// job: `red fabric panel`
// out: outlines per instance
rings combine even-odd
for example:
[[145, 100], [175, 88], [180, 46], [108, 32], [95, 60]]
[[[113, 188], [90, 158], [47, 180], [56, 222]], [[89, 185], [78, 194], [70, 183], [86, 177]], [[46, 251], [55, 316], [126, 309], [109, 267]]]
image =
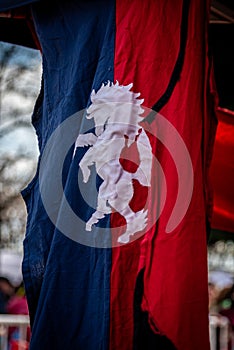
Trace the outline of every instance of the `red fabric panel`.
[[220, 108], [217, 110], [218, 122], [218, 126], [215, 140], [214, 153], [210, 171], [214, 193], [214, 201], [212, 223], [212, 228], [232, 232], [234, 232], [234, 187], [233, 183], [234, 179], [234, 112]]
[[[149, 315], [149, 321], [153, 330], [157, 328], [173, 342], [178, 350], [209, 350], [208, 325], [207, 260], [205, 223], [206, 219], [206, 169], [211, 147], [208, 143], [209, 136], [214, 121], [207, 119], [211, 117], [206, 111], [211, 107], [207, 100], [207, 92], [209, 88], [209, 77], [206, 38], [208, 20], [207, 15], [207, 7], [203, 0], [192, 0], [190, 10], [187, 48], [181, 77], [168, 103], [160, 113], [173, 124], [182, 137], [189, 151], [194, 171], [194, 189], [192, 199], [186, 215], [177, 228], [170, 234], [165, 234], [165, 228], [176, 200], [178, 188], [178, 178], [175, 166], [167, 149], [151, 138], [153, 150], [163, 169], [167, 183], [167, 195], [166, 204], [160, 218], [152, 229], [141, 239], [123, 247], [113, 249], [113, 263], [111, 283], [111, 330], [110, 349], [132, 349], [133, 320], [132, 318], [133, 298], [137, 269], [144, 267], [144, 296], [142, 307]], [[116, 0], [116, 11], [115, 79], [125, 85], [133, 82], [133, 92], [140, 92], [146, 106], [150, 107], [156, 102], [166, 89], [178, 54], [180, 39], [180, 26], [182, 7], [182, 1], [126, 1]], [[158, 205], [156, 193], [151, 193], [154, 210]], [[113, 222], [120, 218], [111, 217]]]

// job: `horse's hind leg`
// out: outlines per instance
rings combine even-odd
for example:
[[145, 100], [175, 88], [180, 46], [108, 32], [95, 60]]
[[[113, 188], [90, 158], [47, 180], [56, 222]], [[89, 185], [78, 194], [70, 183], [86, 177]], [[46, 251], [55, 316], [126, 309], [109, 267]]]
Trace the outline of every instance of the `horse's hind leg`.
[[107, 207], [107, 200], [101, 197], [100, 194], [100, 190], [99, 188], [99, 192], [97, 209], [92, 215], [91, 217], [86, 224], [86, 229], [87, 231], [91, 231], [92, 230], [92, 226], [97, 223], [100, 219], [104, 218], [105, 215], [111, 213], [111, 209], [108, 205]]
[[92, 230], [92, 226], [97, 223], [100, 219], [104, 218], [105, 214], [102, 212], [97, 210], [97, 211], [94, 212], [91, 217], [86, 224], [86, 231], [90, 231]]
[[130, 237], [134, 235], [136, 233], [144, 230], [147, 224], [147, 209], [146, 211], [142, 210], [135, 213], [132, 212], [130, 208], [129, 209], [129, 213], [125, 213], [125, 217], [127, 224], [126, 230], [125, 233], [118, 237], [118, 242], [121, 243], [127, 243], [130, 241]]

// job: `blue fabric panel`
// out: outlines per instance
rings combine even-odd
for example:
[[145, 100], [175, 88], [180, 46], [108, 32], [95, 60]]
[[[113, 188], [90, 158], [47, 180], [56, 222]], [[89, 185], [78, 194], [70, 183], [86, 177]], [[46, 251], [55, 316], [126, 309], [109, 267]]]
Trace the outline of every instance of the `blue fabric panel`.
[[[111, 249], [94, 248], [80, 244], [68, 238], [53, 225], [44, 209], [40, 193], [38, 177], [39, 170], [33, 181], [22, 193], [26, 201], [28, 212], [28, 219], [26, 237], [24, 241], [24, 253], [23, 270], [32, 324], [32, 338], [30, 348], [32, 350], [108, 349], [109, 331]], [[57, 127], [67, 118], [76, 112], [87, 107], [92, 89], [98, 89], [104, 81], [113, 80], [113, 73], [115, 26], [115, 5], [114, 1], [105, 0], [101, 1], [80, 1], [61, 1], [51, 5], [34, 4], [33, 9], [33, 15], [36, 28], [43, 51], [43, 82], [41, 92], [36, 105], [32, 120], [38, 136], [40, 151], [42, 155], [49, 138]], [[71, 151], [64, 164], [63, 175], [64, 192], [68, 201], [74, 212], [84, 211], [87, 215], [89, 208], [83, 209], [80, 194], [76, 189], [78, 161], [82, 153], [77, 152], [76, 159], [71, 160]], [[108, 217], [101, 224], [107, 227], [111, 226]], [[59, 220], [63, 219], [62, 205]], [[98, 235], [98, 226], [92, 234]]]

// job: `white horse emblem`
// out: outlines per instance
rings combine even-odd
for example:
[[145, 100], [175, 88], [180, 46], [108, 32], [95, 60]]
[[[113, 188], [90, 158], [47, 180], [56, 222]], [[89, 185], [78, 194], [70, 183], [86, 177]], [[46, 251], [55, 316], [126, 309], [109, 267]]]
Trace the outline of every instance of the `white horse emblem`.
[[[108, 82], [108, 84], [102, 86], [97, 92], [93, 91], [91, 95], [91, 104], [87, 111], [86, 119], [94, 119], [95, 129], [95, 133], [80, 134], [76, 140], [75, 151], [77, 147], [91, 146], [81, 160], [79, 166], [82, 172], [84, 184], [88, 182], [90, 175], [90, 166], [95, 164], [96, 172], [103, 181], [98, 191], [97, 206], [96, 210], [86, 223], [86, 230], [91, 231], [93, 225], [99, 222], [105, 215], [110, 214], [113, 210], [118, 212], [126, 219], [126, 231], [118, 238], [118, 242], [123, 243], [128, 243], [132, 235], [143, 230], [147, 224], [147, 210], [142, 210], [135, 212], [130, 208], [129, 204], [133, 196], [133, 179], [138, 180], [141, 185], [150, 187], [151, 178], [152, 156], [152, 149], [148, 138], [144, 130], [139, 123], [143, 120], [140, 116], [144, 111], [141, 107], [143, 100], [138, 99], [140, 93], [135, 93], [130, 90], [134, 84], [126, 86], [120, 86], [117, 81], [116, 84]], [[133, 173], [124, 169], [120, 161], [122, 150], [131, 146], [135, 141], [139, 157], [139, 164], [136, 171]], [[130, 160], [134, 163], [134, 158]]]

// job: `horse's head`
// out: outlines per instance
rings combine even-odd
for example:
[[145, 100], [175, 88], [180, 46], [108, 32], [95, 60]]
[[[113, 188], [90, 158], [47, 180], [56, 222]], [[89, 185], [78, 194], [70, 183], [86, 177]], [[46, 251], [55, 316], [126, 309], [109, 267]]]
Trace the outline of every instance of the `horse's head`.
[[145, 111], [140, 107], [144, 100], [138, 98], [141, 94], [130, 91], [133, 85], [134, 84], [130, 84], [126, 86], [119, 85], [118, 81], [114, 84], [115, 83], [108, 82], [106, 85], [102, 84], [101, 88], [96, 92], [93, 90], [91, 94], [91, 104], [87, 110], [87, 119], [94, 119], [95, 126], [98, 130], [99, 136], [103, 131], [106, 125], [111, 124], [122, 124], [123, 131], [126, 135], [128, 129], [129, 130], [135, 129], [138, 127], [138, 123], [142, 121], [142, 118], [139, 116]]

